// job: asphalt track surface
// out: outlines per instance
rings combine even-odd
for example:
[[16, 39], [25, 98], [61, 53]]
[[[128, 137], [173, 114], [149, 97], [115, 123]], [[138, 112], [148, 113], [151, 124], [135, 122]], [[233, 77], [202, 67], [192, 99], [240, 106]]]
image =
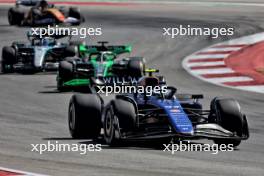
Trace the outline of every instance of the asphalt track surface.
[[[120, 148], [110, 148], [104, 144], [102, 152], [90, 152], [85, 155], [81, 155], [77, 152], [66, 152], [62, 153], [56, 152], [40, 154], [31, 152], [31, 143], [47, 143], [49, 139], [54, 142], [57, 140], [61, 143], [92, 143], [87, 140], [71, 140], [67, 125], [67, 109], [71, 93], [56, 93], [55, 88], [56, 83], [54, 74], [20, 75], [22, 74], [0, 75], [0, 166], [51, 175], [105, 175], [109, 176], [126, 175], [193, 175], [197, 176], [216, 175], [254, 175], [259, 176], [264, 175], [264, 109], [264, 95], [215, 86], [197, 79], [188, 74], [180, 65], [183, 57], [211, 44], [229, 39], [225, 37], [214, 40], [207, 37], [193, 37], [183, 36], [172, 39], [162, 36], [162, 27], [171, 27], [181, 24], [188, 24], [202, 26], [214, 27], [226, 25], [235, 27], [236, 31], [232, 38], [257, 32], [262, 31], [264, 26], [263, 9], [257, 6], [251, 7], [239, 6], [235, 7], [221, 6], [214, 6], [210, 7], [201, 5], [197, 6], [180, 4], [176, 5], [147, 5], [116, 7], [86, 7], [82, 9], [87, 21], [83, 27], [102, 27], [103, 35], [99, 37], [91, 37], [87, 42], [94, 43], [100, 40], [106, 40], [116, 44], [132, 43], [134, 47], [133, 55], [145, 56], [150, 67], [158, 68], [166, 77], [170, 85], [176, 85], [180, 92], [189, 93], [205, 93], [205, 98], [203, 102], [207, 108], [212, 98], [216, 96], [234, 97], [240, 102], [243, 112], [247, 113], [251, 135], [250, 139], [242, 143], [237, 150], [230, 152], [221, 152], [216, 155], [206, 152], [177, 152], [173, 155], [168, 152], [150, 148], [133, 146], [127, 146]], [[0, 6], [0, 47], [11, 44], [13, 40], [24, 40], [27, 28], [9, 27], [7, 20], [7, 6]], [[205, 140], [197, 142], [212, 142]]]

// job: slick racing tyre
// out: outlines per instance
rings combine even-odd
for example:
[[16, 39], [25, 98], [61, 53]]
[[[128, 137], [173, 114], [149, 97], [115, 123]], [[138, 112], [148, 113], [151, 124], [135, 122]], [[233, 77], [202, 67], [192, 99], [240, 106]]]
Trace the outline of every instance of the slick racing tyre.
[[142, 58], [135, 57], [134, 59], [132, 56], [128, 62], [128, 70], [129, 76], [136, 77], [140, 77], [144, 76], [145, 64], [144, 59]]
[[8, 12], [8, 20], [10, 25], [22, 25], [22, 21], [24, 20], [24, 13], [21, 9], [17, 8], [10, 8]]
[[13, 66], [16, 61], [16, 52], [14, 48], [9, 46], [5, 46], [2, 50], [2, 56], [1, 69], [2, 73], [9, 73], [14, 71], [14, 70]]
[[105, 108], [104, 115], [104, 121], [103, 125], [104, 131], [104, 138], [107, 144], [112, 145], [110, 146], [115, 146], [119, 145], [121, 136], [120, 131], [121, 130], [122, 132], [127, 131], [133, 130], [135, 126], [136, 122], [136, 115], [134, 107], [131, 103], [123, 100], [122, 100], [117, 99], [113, 101]]
[[68, 120], [69, 128], [71, 136], [76, 139], [95, 139], [100, 135], [101, 127], [101, 116], [102, 104], [100, 99], [97, 95], [91, 94], [77, 94], [73, 95], [70, 101], [69, 107]]
[[80, 14], [80, 10], [77, 8], [73, 8], [72, 6], [69, 10], [69, 12], [68, 16], [71, 17], [72, 17], [77, 19], [81, 22], [76, 25], [80, 24], [80, 23], [85, 21], [84, 17]]
[[121, 99], [117, 99], [112, 102], [115, 114], [117, 117], [119, 122], [120, 128], [124, 131], [129, 131], [134, 129], [136, 124], [136, 115], [135, 108], [133, 104], [127, 101]]
[[66, 57], [71, 57], [78, 56], [79, 52], [78, 49], [78, 45], [73, 44], [69, 43], [71, 44], [65, 48], [64, 55]]
[[[212, 123], [216, 123], [223, 127], [225, 129], [232, 132], [238, 136], [238, 137], [242, 137], [243, 134], [248, 133], [247, 123], [246, 118], [241, 112], [239, 103], [236, 100], [232, 99], [225, 99], [217, 98], [217, 97], [212, 100], [211, 105], [211, 113], [210, 113], [208, 121]], [[241, 140], [239, 139], [216, 139], [213, 141], [217, 144], [233, 144], [234, 147], [238, 146], [241, 142]]]
[[63, 91], [67, 89], [62, 85], [65, 83], [65, 82], [70, 80], [73, 79], [74, 76], [73, 71], [73, 64], [67, 60], [69, 60], [72, 58], [66, 58], [66, 60], [62, 61], [59, 63], [57, 79], [57, 88], [59, 91]]
[[114, 113], [114, 109], [112, 104], [108, 104], [110, 105], [106, 106], [104, 113], [104, 119], [103, 123], [104, 135], [104, 139], [107, 144], [111, 146], [117, 146], [119, 142], [120, 138], [120, 136], [118, 136], [118, 133], [119, 129], [117, 123], [118, 123]]

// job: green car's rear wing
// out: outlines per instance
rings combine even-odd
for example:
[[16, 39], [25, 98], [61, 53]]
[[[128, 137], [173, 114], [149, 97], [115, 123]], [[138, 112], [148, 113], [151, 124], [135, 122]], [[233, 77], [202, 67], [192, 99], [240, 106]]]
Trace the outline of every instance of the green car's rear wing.
[[79, 50], [79, 52], [85, 54], [89, 54], [96, 53], [104, 51], [110, 51], [118, 55], [118, 54], [129, 53], [132, 51], [132, 46], [130, 45], [111, 45], [107, 46], [103, 45], [89, 45], [91, 46], [84, 45], [80, 45]]

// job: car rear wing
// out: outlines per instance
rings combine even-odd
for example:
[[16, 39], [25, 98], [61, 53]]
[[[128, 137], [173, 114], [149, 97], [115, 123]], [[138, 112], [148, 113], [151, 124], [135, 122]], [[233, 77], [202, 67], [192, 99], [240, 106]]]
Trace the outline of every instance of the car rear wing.
[[106, 51], [110, 51], [116, 54], [130, 53], [132, 50], [132, 46], [130, 45], [104, 45], [109, 42], [97, 42], [102, 45], [96, 45], [82, 46], [81, 44], [80, 48], [80, 52], [86, 53], [89, 54], [101, 52]]
[[38, 3], [39, 3], [40, 0], [16, 0], [16, 5], [30, 6], [34, 6]]
[[80, 50], [81, 52], [85, 52], [90, 54], [95, 53], [101, 52], [104, 51], [110, 51], [116, 54], [130, 53], [132, 49], [132, 47], [130, 46], [111, 46], [103, 47], [103, 48], [100, 46], [85, 46], [85, 48], [82, 48], [81, 46]]

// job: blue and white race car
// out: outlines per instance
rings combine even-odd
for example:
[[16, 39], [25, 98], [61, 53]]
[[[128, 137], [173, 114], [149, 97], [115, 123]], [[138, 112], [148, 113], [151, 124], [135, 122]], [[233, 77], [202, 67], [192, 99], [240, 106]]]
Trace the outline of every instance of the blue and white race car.
[[72, 44], [73, 42], [62, 43], [58, 41], [58, 39], [66, 36], [45, 36], [41, 37], [38, 35], [33, 35], [29, 32], [27, 35], [29, 42], [12, 42], [11, 46], [7, 46], [3, 47], [2, 52], [2, 58], [1, 63], [2, 73], [8, 73], [13, 72], [18, 70], [23, 71], [29, 70], [34, 72], [48, 70], [53, 70], [58, 68], [58, 62], [68, 57], [72, 56], [77, 55], [76, 46]]
[[[204, 110], [198, 100], [204, 96], [200, 95], [182, 95], [176, 93], [177, 89], [173, 87], [167, 87], [166, 93], [155, 91], [150, 97], [144, 93], [136, 93], [115, 95], [117, 97], [105, 106], [101, 97], [95, 94], [77, 94], [72, 97], [69, 107], [69, 126], [70, 132], [73, 138], [97, 138], [100, 134], [101, 128], [103, 128], [105, 141], [110, 145], [115, 145], [124, 140], [134, 140], [153, 141], [157, 144], [167, 144], [173, 140], [184, 139], [196, 139], [205, 138], [213, 140], [216, 144], [231, 144], [235, 147], [239, 145], [241, 141], [249, 138], [249, 133], [246, 115], [241, 112], [240, 106], [236, 100], [227, 98], [214, 98], [211, 102], [211, 106], [210, 110]], [[145, 76], [138, 81], [138, 85], [154, 87], [155, 86], [165, 86], [164, 82], [157, 77], [151, 75]]]

